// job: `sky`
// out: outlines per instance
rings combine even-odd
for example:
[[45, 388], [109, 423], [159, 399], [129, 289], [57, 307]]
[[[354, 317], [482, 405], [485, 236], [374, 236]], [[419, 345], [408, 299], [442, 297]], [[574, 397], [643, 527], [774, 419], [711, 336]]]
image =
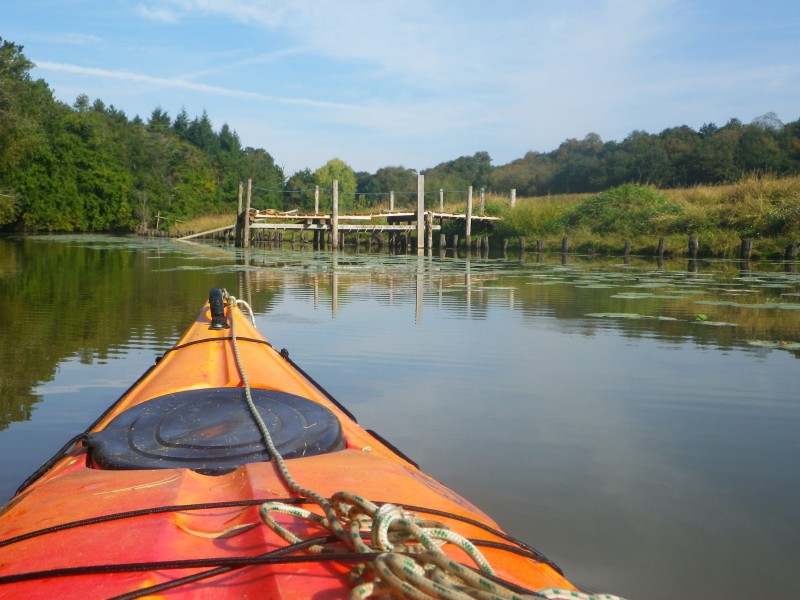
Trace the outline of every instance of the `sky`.
[[745, 123], [772, 111], [786, 124], [800, 119], [800, 3], [795, 0], [267, 0], [4, 0], [0, 16], [0, 38], [24, 46], [24, 55], [36, 64], [31, 74], [48, 82], [57, 99], [72, 105], [79, 93], [146, 120], [157, 106], [174, 118], [184, 108], [191, 119], [206, 111], [216, 131], [226, 123], [239, 134], [243, 145], [266, 149], [288, 176], [307, 167], [313, 171], [336, 156], [358, 171], [374, 172], [384, 166], [401, 166], [419, 171], [459, 157], [486, 150], [497, 167], [533, 152], [550, 152], [567, 139], [597, 133], [603, 141], [622, 140], [634, 130], [656, 133], [683, 124], [698, 130], [705, 122], [723, 125], [733, 117]]

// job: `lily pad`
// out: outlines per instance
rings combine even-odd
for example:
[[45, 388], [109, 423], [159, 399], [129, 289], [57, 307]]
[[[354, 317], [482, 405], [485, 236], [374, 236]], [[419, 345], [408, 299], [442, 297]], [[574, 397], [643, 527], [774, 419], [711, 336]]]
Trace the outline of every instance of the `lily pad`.
[[665, 321], [676, 321], [679, 319], [672, 317], [643, 315], [635, 313], [588, 313], [584, 316], [599, 318], [613, 318], [637, 320], [649, 319]]
[[753, 346], [767, 348], [791, 350], [800, 350], [800, 342], [775, 341], [761, 340], [747, 340], [748, 344]]

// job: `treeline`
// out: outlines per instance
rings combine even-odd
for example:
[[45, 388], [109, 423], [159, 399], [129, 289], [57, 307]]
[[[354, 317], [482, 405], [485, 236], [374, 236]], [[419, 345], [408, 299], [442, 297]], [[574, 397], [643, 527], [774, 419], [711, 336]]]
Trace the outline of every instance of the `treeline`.
[[158, 106], [145, 123], [138, 116], [129, 120], [123, 111], [81, 94], [71, 107], [55, 99], [52, 91], [42, 79], [34, 81], [29, 74], [34, 65], [22, 54], [22, 47], [0, 38], [0, 226], [8, 229], [66, 231], [129, 231], [152, 223], [156, 214], [168, 218], [186, 218], [235, 204], [240, 181], [250, 178], [277, 192], [261, 194], [262, 203], [280, 204], [285, 175], [265, 149], [243, 148], [236, 133], [226, 125], [215, 132], [207, 114], [191, 119], [183, 110], [173, 119]]
[[[44, 80], [33, 80], [30, 73], [34, 65], [24, 56], [22, 47], [0, 38], [0, 228], [17, 230], [90, 231], [131, 230], [152, 226], [156, 215], [169, 219], [182, 219], [235, 207], [239, 183], [251, 178], [258, 186], [253, 203], [260, 208], [312, 208], [315, 185], [328, 190], [333, 179], [339, 180], [342, 207], [359, 209], [385, 203], [388, 192], [415, 192], [417, 172], [398, 165], [381, 168], [374, 173], [354, 172], [343, 160], [333, 159], [315, 171], [306, 169], [287, 176], [265, 149], [243, 147], [237, 134], [226, 123], [216, 132], [207, 113], [191, 118], [184, 109], [174, 116], [156, 106], [145, 123], [139, 116], [129, 119], [123, 111], [81, 94], [71, 107], [57, 100]], [[621, 141], [603, 142], [597, 134], [589, 134], [582, 140], [568, 139], [550, 153], [531, 152], [507, 165], [494, 166], [487, 151], [463, 156], [425, 170], [426, 188], [464, 191], [469, 185], [503, 194], [515, 187], [518, 196], [601, 191], [625, 183], [647, 183], [663, 188], [732, 182], [753, 171], [784, 175], [800, 173], [800, 120], [785, 125], [769, 112], [746, 125], [734, 118], [720, 128], [710, 122], [696, 131], [686, 126], [670, 128], [656, 135], [637, 130]]]
[[699, 185], [731, 183], [753, 173], [782, 176], [800, 173], [800, 120], [784, 125], [774, 113], [767, 113], [746, 125], [734, 117], [721, 127], [711, 123], [705, 124], [697, 131], [687, 126], [669, 128], [656, 135], [636, 130], [621, 141], [603, 142], [597, 134], [591, 133], [582, 140], [568, 139], [550, 153], [529, 152], [522, 158], [492, 170], [488, 180], [490, 186], [499, 190], [514, 188], [523, 196], [600, 191], [626, 183], [650, 184], [660, 188], [678, 188]]

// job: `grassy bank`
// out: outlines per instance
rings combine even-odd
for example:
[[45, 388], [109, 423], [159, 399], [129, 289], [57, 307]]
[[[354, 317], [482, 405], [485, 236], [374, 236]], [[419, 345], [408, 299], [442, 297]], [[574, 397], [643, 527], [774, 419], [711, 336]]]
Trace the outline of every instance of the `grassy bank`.
[[800, 177], [780, 178], [746, 177], [736, 184], [723, 186], [701, 186], [685, 189], [659, 190], [651, 186], [627, 184], [597, 194], [565, 197], [557, 196], [518, 199], [516, 208], [511, 210], [504, 199], [494, 201], [492, 211], [504, 217], [494, 234], [501, 237], [524, 237], [527, 241], [543, 240], [547, 250], [560, 249], [563, 236], [569, 236], [571, 250], [604, 254], [621, 254], [626, 240], [630, 240], [632, 254], [655, 254], [660, 237], [665, 239], [666, 253], [673, 256], [688, 255], [688, 238], [693, 235], [699, 236], [699, 256], [736, 257], [743, 238], [753, 239], [753, 258], [781, 258], [788, 243], [800, 240]]

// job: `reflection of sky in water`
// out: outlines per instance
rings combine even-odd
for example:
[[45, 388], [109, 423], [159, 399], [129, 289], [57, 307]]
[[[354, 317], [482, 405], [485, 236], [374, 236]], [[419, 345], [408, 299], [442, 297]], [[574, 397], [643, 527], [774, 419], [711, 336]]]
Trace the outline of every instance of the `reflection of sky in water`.
[[[554, 319], [551, 311], [527, 314], [515, 309], [511, 286], [500, 290], [482, 289], [491, 299], [472, 320], [462, 291], [453, 301], [459, 305], [460, 320], [435, 291], [427, 290], [421, 318], [415, 312], [413, 289], [406, 289], [405, 300], [394, 297], [392, 307], [364, 291], [339, 299], [336, 313], [291, 294], [259, 321], [277, 346], [291, 342], [292, 356], [339, 399], [352, 407], [364, 426], [375, 428], [431, 472], [497, 516], [502, 524], [564, 564], [568, 573], [597, 587], [633, 597], [669, 598], [681, 589], [709, 597], [756, 597], [764, 579], [752, 576], [752, 551], [769, 556], [768, 577], [784, 577], [781, 586], [792, 585], [791, 562], [800, 558], [796, 497], [800, 497], [800, 472], [797, 468], [800, 409], [795, 394], [797, 359], [790, 353], [740, 348], [723, 351], [676, 334], [665, 338], [649, 330], [634, 338], [623, 336], [617, 323], [604, 320], [586, 333], [586, 319]], [[655, 593], [652, 587], [674, 580], [680, 570], [685, 581]], [[312, 330], [298, 329], [298, 322], [315, 323]], [[628, 587], [620, 586], [619, 571], [623, 571]]]
[[[166, 289], [187, 306], [199, 306], [203, 299], [183, 298], [174, 273], [201, 280], [206, 290], [224, 277], [241, 285], [231, 293], [253, 301], [260, 329], [277, 348], [288, 347], [294, 360], [357, 415], [362, 425], [378, 431], [436, 477], [449, 484], [556, 561], [579, 582], [630, 598], [757, 598], [782, 593], [800, 597], [795, 571], [800, 561], [800, 404], [796, 398], [798, 359], [785, 344], [800, 341], [800, 279], [778, 271], [739, 277], [738, 270], [701, 262], [700, 274], [688, 273], [684, 262], [674, 271], [655, 271], [653, 265], [545, 264], [362, 255], [257, 251], [249, 253], [163, 242], [76, 238], [58, 241], [83, 245], [90, 251], [148, 252], [146, 288], [139, 291], [158, 308]], [[98, 416], [175, 339], [160, 339], [148, 323], [131, 323], [136, 339], [118, 341], [102, 358], [62, 360], [52, 381], [35, 387], [43, 401], [35, 405], [32, 421], [14, 423], [0, 434], [7, 478], [2, 481], [6, 497], [32, 469], [19, 456], [48, 456]], [[52, 318], [53, 307], [34, 306], [27, 317]], [[99, 299], [93, 310], [114, 312]]]

